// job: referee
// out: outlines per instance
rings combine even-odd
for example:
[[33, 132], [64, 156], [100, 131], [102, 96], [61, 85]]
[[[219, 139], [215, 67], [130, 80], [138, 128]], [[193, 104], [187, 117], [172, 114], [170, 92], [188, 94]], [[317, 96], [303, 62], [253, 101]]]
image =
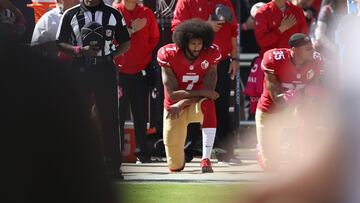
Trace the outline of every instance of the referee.
[[[74, 56], [73, 63], [78, 68], [79, 79], [81, 82], [81, 90], [87, 102], [87, 107], [90, 115], [92, 105], [95, 101], [97, 108], [103, 136], [105, 163], [108, 167], [110, 174], [113, 178], [123, 178], [120, 171], [121, 159], [119, 135], [117, 77], [117, 71], [113, 63], [113, 57], [117, 56], [126, 52], [130, 47], [130, 36], [122, 16], [118, 11], [107, 5], [101, 0], [82, 0], [80, 4], [67, 10], [62, 16], [56, 38], [59, 49]], [[112, 42], [116, 41], [116, 45]]]

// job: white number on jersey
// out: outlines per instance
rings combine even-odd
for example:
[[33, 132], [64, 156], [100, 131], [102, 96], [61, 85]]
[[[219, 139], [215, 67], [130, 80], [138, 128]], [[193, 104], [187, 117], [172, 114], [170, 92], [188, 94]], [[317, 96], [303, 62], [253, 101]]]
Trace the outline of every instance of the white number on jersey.
[[193, 87], [195, 83], [199, 81], [199, 75], [184, 75], [182, 79], [182, 82], [187, 83], [188, 83], [187, 88], [186, 86], [186, 90], [192, 90]]
[[271, 53], [274, 55], [274, 59], [276, 60], [280, 60], [285, 59], [285, 56], [283, 51], [275, 51]]

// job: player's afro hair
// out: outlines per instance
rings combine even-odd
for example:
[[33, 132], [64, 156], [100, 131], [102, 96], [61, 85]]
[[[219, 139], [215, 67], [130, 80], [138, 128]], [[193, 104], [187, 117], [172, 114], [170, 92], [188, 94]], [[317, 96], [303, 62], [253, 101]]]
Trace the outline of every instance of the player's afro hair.
[[202, 39], [203, 41], [203, 48], [207, 48], [211, 46], [214, 37], [214, 33], [210, 25], [208, 24], [204, 21], [200, 19], [192, 19], [185, 21], [176, 27], [172, 37], [175, 44], [182, 50], [186, 50], [189, 42], [192, 39]]

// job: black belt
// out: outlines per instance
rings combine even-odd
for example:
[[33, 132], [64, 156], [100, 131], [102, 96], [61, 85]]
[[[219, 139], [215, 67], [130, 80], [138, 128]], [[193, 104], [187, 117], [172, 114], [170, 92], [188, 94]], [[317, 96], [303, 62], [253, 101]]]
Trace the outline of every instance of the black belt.
[[108, 56], [91, 57], [86, 57], [85, 59], [85, 57], [74, 59], [78, 62], [82, 63], [86, 66], [94, 66], [98, 65], [112, 62], [113, 59], [111, 55], [106, 55]]

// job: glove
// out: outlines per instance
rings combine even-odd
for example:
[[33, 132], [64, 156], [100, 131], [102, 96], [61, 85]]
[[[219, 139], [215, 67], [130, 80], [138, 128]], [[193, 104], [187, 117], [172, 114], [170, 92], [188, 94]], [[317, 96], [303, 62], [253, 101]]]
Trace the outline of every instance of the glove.
[[300, 101], [300, 97], [298, 93], [294, 90], [288, 90], [283, 94], [283, 98], [286, 103], [296, 103]]

